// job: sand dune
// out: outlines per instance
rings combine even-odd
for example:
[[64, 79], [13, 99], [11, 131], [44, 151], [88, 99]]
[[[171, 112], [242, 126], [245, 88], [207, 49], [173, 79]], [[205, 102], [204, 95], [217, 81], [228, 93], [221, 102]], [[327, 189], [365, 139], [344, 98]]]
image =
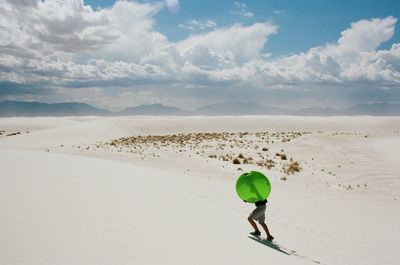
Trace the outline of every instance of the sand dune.
[[[22, 133], [14, 136], [1, 136], [0, 143], [1, 172], [0, 177], [0, 260], [2, 264], [257, 264], [264, 261], [273, 264], [397, 264], [400, 257], [397, 251], [400, 235], [398, 224], [400, 220], [400, 168], [396, 155], [400, 145], [399, 118], [344, 117], [321, 118], [283, 117], [143, 117], [81, 118], [68, 117], [64, 118], [16, 118], [0, 119], [0, 130]], [[240, 201], [235, 194], [234, 187], [236, 177], [247, 170], [260, 170], [269, 175], [273, 188], [267, 210], [267, 222], [277, 241], [273, 244], [253, 240], [247, 237], [251, 229], [246, 219], [253, 206]], [[297, 160], [301, 169], [288, 174], [284, 172], [284, 165]], [[267, 166], [268, 160], [274, 161], [274, 167]], [[232, 163], [236, 157], [241, 164]]]

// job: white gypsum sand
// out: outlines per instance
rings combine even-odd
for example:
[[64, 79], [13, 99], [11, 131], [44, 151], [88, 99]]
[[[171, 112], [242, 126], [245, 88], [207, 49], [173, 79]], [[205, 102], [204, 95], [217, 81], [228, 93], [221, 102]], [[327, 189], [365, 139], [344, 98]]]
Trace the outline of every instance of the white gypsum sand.
[[[256, 264], [263, 262], [274, 264], [397, 264], [400, 257], [397, 248], [400, 242], [400, 168], [397, 154], [400, 147], [400, 118], [370, 117], [323, 117], [250, 116], [246, 117], [170, 117], [0, 118], [0, 131], [6, 131], [0, 137], [0, 159], [1, 163], [0, 186], [0, 260], [2, 264], [224, 264]], [[272, 183], [272, 191], [267, 208], [267, 222], [278, 245], [247, 239], [251, 228], [246, 219], [253, 206], [242, 202], [236, 195], [234, 188], [236, 177], [248, 170], [260, 170], [268, 175]], [[289, 173], [286, 169], [291, 162], [298, 162], [300, 170]], [[236, 157], [241, 164], [232, 164]]]

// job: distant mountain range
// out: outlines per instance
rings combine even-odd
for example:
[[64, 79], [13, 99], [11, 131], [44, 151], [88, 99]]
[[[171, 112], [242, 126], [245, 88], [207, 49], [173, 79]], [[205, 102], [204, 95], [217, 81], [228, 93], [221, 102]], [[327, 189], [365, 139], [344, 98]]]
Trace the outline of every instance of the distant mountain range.
[[289, 115], [290, 113], [289, 111], [281, 108], [269, 107], [264, 106], [259, 104], [255, 102], [225, 102], [205, 106], [198, 108], [195, 112], [196, 114], [205, 115]]
[[165, 106], [161, 104], [152, 104], [148, 105], [141, 105], [133, 107], [127, 108], [119, 112], [115, 113], [115, 115], [123, 115], [121, 116], [130, 115], [188, 115], [191, 113], [188, 111], [186, 111], [176, 107], [173, 107]]
[[348, 116], [357, 115], [386, 116], [400, 116], [400, 104], [379, 103], [358, 105], [347, 109], [320, 108], [316, 107], [305, 108], [296, 110], [289, 110], [281, 108], [271, 107], [264, 106], [254, 102], [226, 102], [204, 106], [193, 111], [189, 111], [174, 107], [166, 106], [159, 104], [141, 105], [133, 107], [127, 108], [119, 112], [113, 112], [91, 106], [87, 104], [74, 102], [64, 103], [54, 103], [50, 104], [35, 102], [7, 101], [2, 101], [0, 104], [0, 117], [27, 116], [116, 116], [139, 115], [164, 115], [175, 116], [204, 115], [208, 116], [215, 115], [285, 115], [308, 116], [335, 116], [344, 115]]
[[0, 117], [25, 116], [104, 116], [113, 115], [110, 111], [94, 107], [84, 103], [71, 102], [65, 103], [51, 103], [53, 104], [34, 102], [8, 101], [2, 101], [0, 104]]
[[313, 107], [300, 109], [296, 111], [292, 111], [290, 115], [311, 116], [354, 116], [359, 115], [382, 116], [400, 116], [400, 104], [380, 103], [375, 103], [373, 104], [365, 104], [359, 105], [346, 109], [321, 108]]

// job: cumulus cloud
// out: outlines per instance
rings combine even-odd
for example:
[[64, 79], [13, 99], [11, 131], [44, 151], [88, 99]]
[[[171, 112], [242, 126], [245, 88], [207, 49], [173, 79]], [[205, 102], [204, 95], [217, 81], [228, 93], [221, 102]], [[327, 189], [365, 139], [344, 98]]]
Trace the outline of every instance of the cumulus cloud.
[[25, 57], [39, 57], [55, 55], [59, 52], [74, 52], [99, 48], [108, 44], [118, 37], [113, 29], [110, 19], [105, 15], [103, 11], [95, 12], [88, 6], [85, 7], [82, 0], [53, 1], [6, 1], [2, 0], [0, 7], [0, 45], [9, 53]]
[[177, 25], [180, 27], [189, 30], [193, 30], [197, 29], [204, 30], [213, 29], [217, 27], [217, 25], [215, 21], [211, 20], [207, 20], [203, 21], [195, 19], [182, 24]]
[[254, 15], [253, 13], [247, 10], [247, 5], [243, 3], [235, 1], [234, 4], [235, 10], [230, 12], [233, 14], [238, 15], [245, 17], [253, 17]]
[[381, 43], [386, 41], [392, 38], [394, 33], [394, 26], [397, 21], [394, 17], [390, 16], [383, 19], [361, 20], [357, 22], [351, 24], [351, 27], [341, 33], [342, 37], [338, 41], [338, 49], [349, 50], [353, 50], [361, 52], [365, 51], [367, 52], [376, 49]]
[[217, 56], [220, 56], [225, 61], [237, 64], [240, 64], [260, 57], [262, 48], [263, 48], [270, 35], [277, 32], [277, 27], [270, 23], [256, 23], [248, 27], [237, 24], [226, 28], [222, 28], [203, 34], [194, 35], [177, 44], [177, 47], [183, 55], [192, 54], [197, 57], [196, 51], [207, 54], [213, 53]]
[[[268, 40], [278, 32], [278, 26], [269, 22], [260, 22], [248, 25], [236, 24], [218, 28], [214, 21], [189, 20], [186, 26], [210, 31], [190, 35], [182, 41], [172, 42], [154, 28], [154, 15], [165, 7], [161, 2], [143, 3], [131, 1], [118, 1], [111, 7], [94, 11], [81, 0], [11, 1], [0, 0], [0, 99], [19, 97], [23, 98], [52, 99], [56, 98], [72, 100], [82, 99], [115, 108], [119, 104], [130, 105], [128, 101], [137, 102], [136, 95], [147, 103], [157, 101], [172, 103], [190, 102], [190, 106], [217, 99], [278, 101], [283, 102], [305, 102], [311, 98], [336, 97], [346, 101], [350, 91], [356, 91], [359, 98], [364, 91], [371, 101], [378, 94], [394, 100], [400, 87], [400, 44], [396, 43], [388, 50], [379, 50], [380, 45], [393, 37], [397, 19], [393, 17], [379, 18], [357, 21], [342, 31], [341, 36], [336, 42], [312, 48], [306, 52], [272, 59], [263, 57], [264, 47], [268, 48]], [[93, 91], [92, 95], [98, 99], [87, 97], [84, 91]], [[237, 7], [246, 8], [245, 4], [237, 2]]]
[[214, 78], [244, 80], [242, 81], [255, 80], [266, 86], [276, 85], [281, 88], [282, 84], [301, 86], [301, 85], [334, 83], [338, 85], [351, 85], [351, 82], [374, 81], [389, 82], [392, 86], [396, 86], [400, 83], [398, 67], [398, 44], [394, 44], [390, 50], [386, 51], [375, 51], [378, 46], [392, 37], [394, 33], [394, 26], [397, 20], [392, 17], [381, 19], [363, 20], [352, 24], [350, 28], [343, 31], [342, 36], [335, 44], [329, 44], [311, 49], [307, 52], [284, 57], [269, 61], [252, 61], [245, 64], [239, 68], [224, 70], [213, 73]]
[[33, 6], [36, 7], [38, 3], [39, 0], [7, 0], [9, 3], [10, 4], [22, 7], [29, 7]]
[[169, 12], [173, 14], [177, 14], [179, 12], [180, 8], [179, 1], [177, 0], [166, 0], [166, 4]]
[[109, 45], [105, 45], [96, 49], [92, 49], [88, 51], [75, 54], [74, 59], [81, 61], [87, 59], [102, 59], [112, 61], [120, 61], [136, 63], [140, 63], [140, 60], [159, 49], [169, 45], [166, 37], [158, 32], [153, 30], [153, 17], [163, 6], [159, 4], [146, 4], [127, 1], [117, 1], [111, 8], [100, 11], [112, 22], [113, 34], [119, 35]]

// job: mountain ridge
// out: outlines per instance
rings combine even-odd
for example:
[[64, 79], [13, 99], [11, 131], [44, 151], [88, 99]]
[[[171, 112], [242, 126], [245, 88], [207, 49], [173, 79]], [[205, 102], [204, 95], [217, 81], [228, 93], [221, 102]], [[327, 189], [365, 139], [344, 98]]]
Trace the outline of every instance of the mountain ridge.
[[11, 101], [7, 100], [0, 102], [0, 117], [25, 116], [31, 117], [34, 116], [90, 116], [108, 116], [112, 114], [110, 111], [94, 107], [85, 103], [74, 102], [56, 103], [43, 103], [39, 102], [17, 101]]
[[386, 103], [381, 103], [361, 104], [345, 109], [341, 109], [314, 107], [310, 107], [292, 110], [276, 107], [265, 106], [254, 102], [223, 102], [203, 106], [192, 111], [186, 110], [176, 107], [163, 105], [158, 103], [152, 104], [144, 104], [132, 107], [129, 107], [117, 112], [113, 112], [92, 106], [85, 103], [74, 102], [58, 103], [47, 103], [5, 100], [7, 101], [0, 101], [0, 117], [37, 116], [122, 116], [137, 115], [178, 116], [201, 115], [209, 116], [224, 115], [283, 115], [306, 116], [352, 116], [359, 115], [382, 116], [400, 116], [400, 104]]

